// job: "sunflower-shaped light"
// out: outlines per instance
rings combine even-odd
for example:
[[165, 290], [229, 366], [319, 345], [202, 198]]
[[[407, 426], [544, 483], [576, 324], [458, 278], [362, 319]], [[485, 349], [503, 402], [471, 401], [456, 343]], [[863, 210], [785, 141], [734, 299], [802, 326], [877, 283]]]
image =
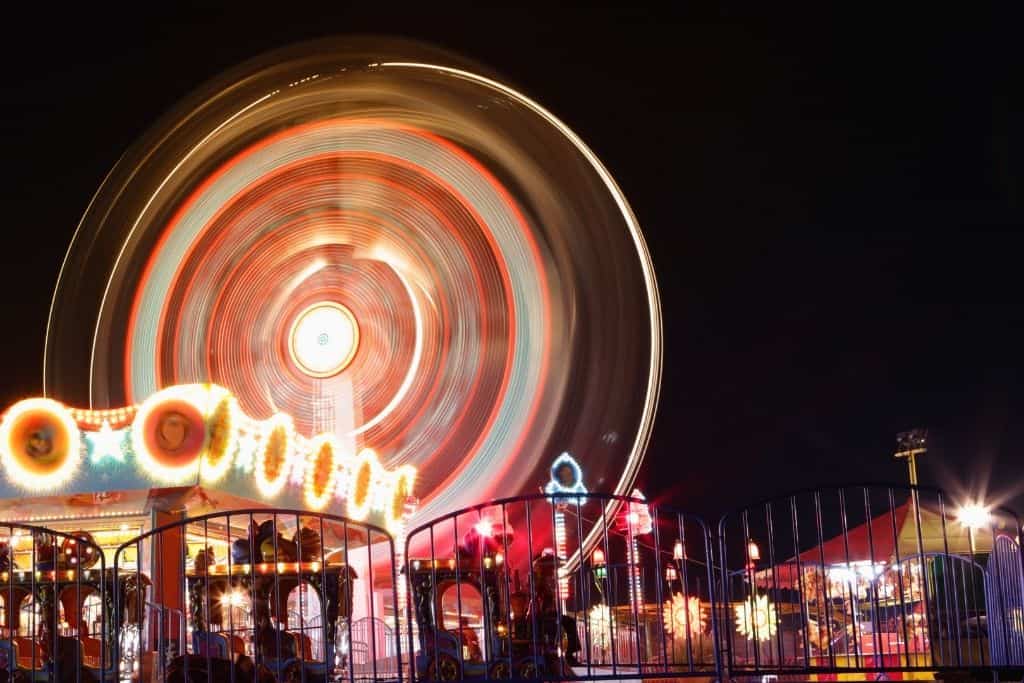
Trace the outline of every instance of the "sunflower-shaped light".
[[769, 601], [768, 596], [759, 596], [748, 600], [743, 604], [735, 606], [735, 617], [738, 632], [749, 639], [756, 639], [762, 641], [767, 641], [777, 633], [777, 615], [775, 605]]
[[684, 638], [687, 633], [696, 636], [704, 631], [704, 617], [699, 598], [695, 596], [685, 596], [680, 593], [676, 593], [663, 604], [663, 619], [666, 630], [678, 638]]

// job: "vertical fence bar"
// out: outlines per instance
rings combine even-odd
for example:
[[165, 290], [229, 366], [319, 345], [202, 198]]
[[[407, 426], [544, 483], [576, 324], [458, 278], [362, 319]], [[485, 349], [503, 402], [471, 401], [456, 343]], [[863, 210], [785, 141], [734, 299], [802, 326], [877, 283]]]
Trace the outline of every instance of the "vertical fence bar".
[[[772, 587], [770, 593], [778, 606], [779, 589], [776, 565], [774, 520], [772, 503], [768, 501], [765, 505], [765, 511], [768, 540], [769, 565], [772, 579]], [[783, 631], [780, 610], [776, 610], [776, 625], [777, 665], [780, 671], [784, 663]]]

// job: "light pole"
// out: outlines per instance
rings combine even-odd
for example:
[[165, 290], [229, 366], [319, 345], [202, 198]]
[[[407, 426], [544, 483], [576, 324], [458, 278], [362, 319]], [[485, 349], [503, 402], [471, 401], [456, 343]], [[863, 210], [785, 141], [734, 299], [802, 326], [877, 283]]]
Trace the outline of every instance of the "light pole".
[[563, 563], [567, 561], [565, 511], [569, 504], [580, 504], [581, 499], [566, 498], [563, 494], [587, 494], [587, 489], [582, 481], [582, 470], [574, 458], [569, 453], [565, 452], [556, 458], [550, 469], [551, 478], [544, 488], [546, 495], [561, 494], [562, 498], [554, 497], [548, 499], [554, 507], [553, 519], [556, 553], [558, 564], [558, 590], [560, 603], [564, 613], [569, 592], [569, 579]]
[[927, 430], [919, 428], [897, 434], [897, 450], [893, 456], [898, 459], [907, 458], [910, 483], [913, 487], [918, 485], [916, 462], [917, 457], [927, 452]]

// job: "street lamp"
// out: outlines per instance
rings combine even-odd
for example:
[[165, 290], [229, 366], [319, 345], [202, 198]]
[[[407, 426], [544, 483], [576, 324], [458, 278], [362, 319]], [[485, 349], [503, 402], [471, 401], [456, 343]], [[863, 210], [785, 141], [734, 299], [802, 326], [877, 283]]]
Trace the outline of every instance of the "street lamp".
[[957, 512], [957, 520], [964, 526], [973, 530], [982, 529], [988, 527], [991, 523], [992, 516], [989, 508], [978, 502], [972, 502], [961, 506]]
[[961, 506], [957, 512], [957, 518], [961, 525], [967, 528], [968, 539], [970, 552], [972, 556], [976, 553], [974, 534], [975, 531], [987, 528], [992, 524], [992, 516], [989, 508], [980, 502], [970, 502]]
[[908, 463], [909, 477], [911, 486], [917, 486], [918, 482], [916, 463], [916, 458], [927, 452], [927, 429], [915, 429], [897, 434], [897, 450], [893, 456], [898, 459], [905, 458]]

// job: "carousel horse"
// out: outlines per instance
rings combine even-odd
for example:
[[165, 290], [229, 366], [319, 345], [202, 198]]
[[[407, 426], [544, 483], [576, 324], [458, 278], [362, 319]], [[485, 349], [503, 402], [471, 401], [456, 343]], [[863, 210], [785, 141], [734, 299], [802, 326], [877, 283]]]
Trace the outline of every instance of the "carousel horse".
[[299, 560], [301, 554], [304, 561], [308, 557], [313, 560], [319, 554], [320, 546], [319, 535], [313, 530], [304, 528], [299, 530], [291, 541], [277, 531], [275, 522], [272, 518], [258, 525], [251, 523], [248, 537], [236, 539], [231, 545], [231, 559], [234, 564], [253, 564], [261, 562], [286, 562]]

